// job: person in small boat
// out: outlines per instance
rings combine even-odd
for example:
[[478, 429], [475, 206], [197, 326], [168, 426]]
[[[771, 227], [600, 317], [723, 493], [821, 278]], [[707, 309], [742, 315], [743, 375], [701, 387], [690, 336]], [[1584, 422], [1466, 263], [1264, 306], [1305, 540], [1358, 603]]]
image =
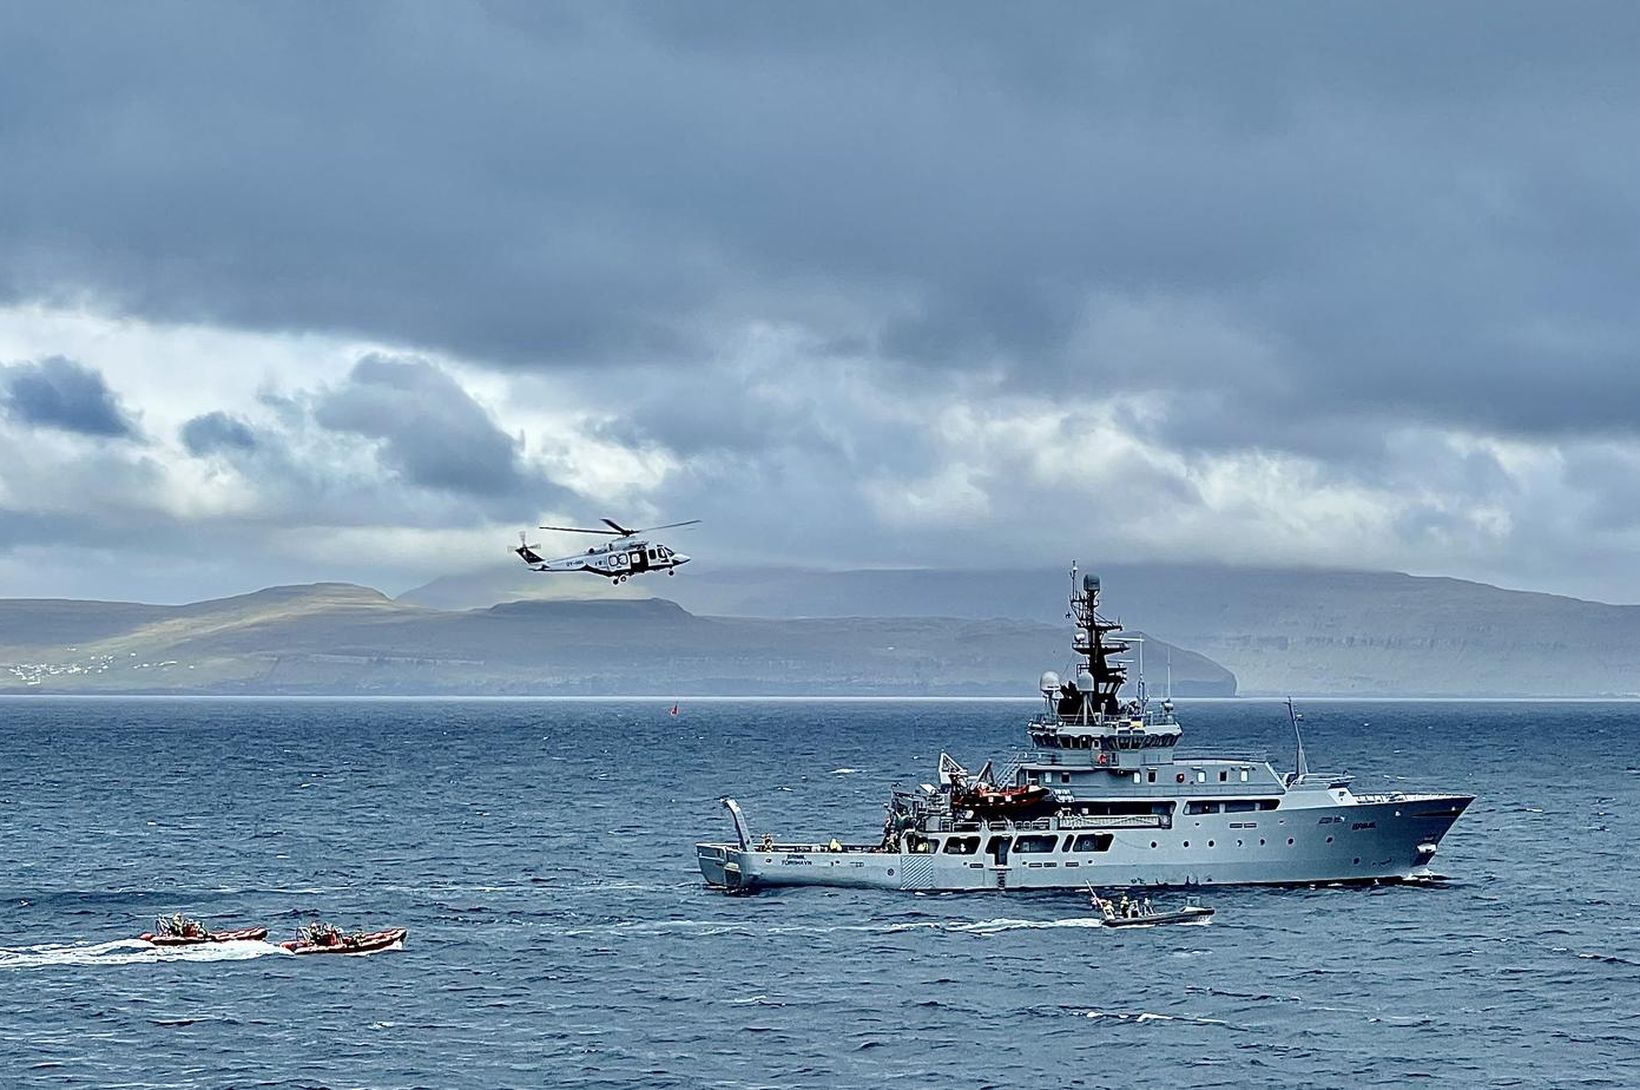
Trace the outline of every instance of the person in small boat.
[[761, 846], [761, 850], [766, 851], [773, 851], [775, 844], [772, 833], [765, 833], [762, 840]]
[[1155, 915], [1150, 899], [1146, 896], [1141, 899], [1139, 907], [1139, 914], [1143, 916]]
[[1132, 906], [1126, 892], [1123, 892], [1118, 905], [1118, 915], [1124, 918], [1128, 918], [1132, 915], [1131, 910]]
[[157, 929], [160, 934], [183, 938], [201, 937], [205, 935], [205, 930], [200, 923], [180, 913], [174, 913], [168, 917], [161, 917], [156, 921]]

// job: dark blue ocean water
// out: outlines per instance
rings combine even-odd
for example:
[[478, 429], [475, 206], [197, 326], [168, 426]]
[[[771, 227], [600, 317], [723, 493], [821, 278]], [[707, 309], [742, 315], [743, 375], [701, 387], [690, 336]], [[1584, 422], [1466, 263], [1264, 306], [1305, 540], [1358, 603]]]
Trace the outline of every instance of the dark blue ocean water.
[[[797, 889], [729, 899], [701, 887], [692, 842], [729, 835], [718, 795], [736, 793], [760, 833], [874, 837], [888, 784], [929, 779], [941, 748], [973, 764], [1018, 742], [1025, 705], [974, 703], [686, 703], [676, 719], [657, 703], [12, 700], [0, 702], [0, 1081], [6, 1087], [1031, 1087], [1447, 1085], [1640, 1086], [1640, 706], [1585, 704], [1313, 704], [1306, 711], [1312, 767], [1349, 767], [1363, 789], [1464, 788], [1481, 797], [1443, 844], [1437, 865], [1453, 879], [1441, 888], [1208, 891], [1219, 916], [1211, 926], [1103, 932], [1077, 894], [934, 895]], [[124, 941], [173, 909], [225, 926], [262, 921], [281, 938], [314, 913], [351, 927], [408, 926], [406, 950], [362, 958], [293, 958], [260, 945], [160, 953]], [[1271, 703], [1186, 704], [1189, 745], [1290, 752], [1282, 711]]]

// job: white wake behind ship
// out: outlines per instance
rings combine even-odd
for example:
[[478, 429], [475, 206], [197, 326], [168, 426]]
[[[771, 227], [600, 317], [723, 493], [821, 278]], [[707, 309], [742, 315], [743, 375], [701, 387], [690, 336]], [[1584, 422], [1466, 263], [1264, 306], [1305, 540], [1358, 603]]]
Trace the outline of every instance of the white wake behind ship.
[[776, 886], [812, 885], [946, 891], [1138, 886], [1387, 882], [1427, 879], [1440, 840], [1473, 800], [1471, 794], [1355, 794], [1348, 776], [1309, 772], [1300, 739], [1295, 772], [1280, 775], [1263, 757], [1193, 754], [1176, 749], [1183, 733], [1171, 700], [1150, 701], [1139, 683], [1137, 698], [1123, 702], [1118, 695], [1127, 679], [1121, 626], [1099, 614], [1100, 580], [1072, 571], [1071, 614], [1077, 625], [1072, 647], [1082, 663], [1075, 678], [1063, 681], [1051, 671], [1041, 677], [1044, 708], [1026, 725], [1031, 747], [995, 772], [990, 764], [973, 774], [942, 753], [937, 784], [892, 794], [881, 838], [875, 843], [793, 843], [753, 837], [738, 805], [725, 798], [737, 834], [735, 842], [697, 844], [698, 863], [707, 884], [737, 892]]

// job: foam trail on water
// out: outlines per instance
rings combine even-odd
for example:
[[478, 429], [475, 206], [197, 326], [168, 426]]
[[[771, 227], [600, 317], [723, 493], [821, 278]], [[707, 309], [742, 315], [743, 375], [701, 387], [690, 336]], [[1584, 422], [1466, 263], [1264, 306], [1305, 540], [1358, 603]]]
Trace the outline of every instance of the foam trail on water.
[[33, 969], [66, 966], [94, 967], [157, 963], [171, 961], [208, 962], [245, 960], [268, 955], [287, 955], [286, 951], [276, 945], [261, 941], [235, 941], [176, 947], [157, 947], [137, 939], [124, 939], [94, 944], [42, 944], [21, 948], [0, 948], [0, 969]]
[[1065, 928], [1097, 928], [1103, 926], [1101, 917], [1082, 916], [1047, 920], [1000, 918], [977, 921], [955, 920], [925, 920], [871, 924], [787, 925], [761, 926], [743, 921], [710, 920], [624, 921], [612, 924], [566, 929], [564, 935], [623, 933], [634, 934], [688, 933], [711, 935], [735, 933], [754, 934], [824, 934], [845, 933], [895, 934], [917, 931], [940, 931], [963, 934], [988, 935], [1020, 930], [1035, 930]]

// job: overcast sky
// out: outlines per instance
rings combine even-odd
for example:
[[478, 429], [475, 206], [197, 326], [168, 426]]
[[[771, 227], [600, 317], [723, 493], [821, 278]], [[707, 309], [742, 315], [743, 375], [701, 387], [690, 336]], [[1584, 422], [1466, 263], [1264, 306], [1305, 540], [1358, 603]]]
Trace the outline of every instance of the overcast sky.
[[1640, 602], [1640, 8], [1624, 3], [1263, 4], [567, 4], [7, 4], [0, 7], [0, 596], [92, 596], [171, 601], [339, 578], [398, 592], [438, 575], [499, 563], [518, 528], [545, 521], [706, 519], [673, 543], [713, 564], [1006, 566], [1149, 559], [1391, 568]]

